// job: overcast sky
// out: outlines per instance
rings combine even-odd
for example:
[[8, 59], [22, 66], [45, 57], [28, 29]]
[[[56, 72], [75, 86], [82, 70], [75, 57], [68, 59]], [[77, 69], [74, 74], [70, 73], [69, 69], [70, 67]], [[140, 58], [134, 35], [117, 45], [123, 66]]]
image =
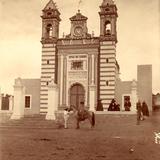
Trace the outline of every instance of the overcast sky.
[[[13, 89], [14, 79], [18, 77], [27, 78], [40, 78], [41, 58], [41, 45], [40, 41], [41, 37], [41, 20], [40, 16], [42, 13], [41, 11], [45, 6], [49, 0], [0, 0], [0, 84], [2, 92], [9, 93], [13, 93]], [[160, 4], [159, 0], [116, 0], [118, 11], [118, 16], [119, 14], [117, 25], [118, 34], [117, 53], [117, 59], [119, 63], [121, 71], [121, 76], [122, 80], [131, 80], [137, 78], [137, 64], [153, 64], [153, 93], [160, 92], [160, 35], [159, 37], [160, 29]], [[88, 17], [88, 29], [90, 33], [94, 31], [96, 36], [99, 36], [99, 17], [98, 13], [102, 0], [82, 0], [82, 3], [80, 7], [82, 14]], [[63, 33], [68, 34], [70, 31], [70, 23], [69, 18], [77, 12], [78, 8], [78, 0], [55, 0], [61, 13], [60, 36], [61, 37]]]

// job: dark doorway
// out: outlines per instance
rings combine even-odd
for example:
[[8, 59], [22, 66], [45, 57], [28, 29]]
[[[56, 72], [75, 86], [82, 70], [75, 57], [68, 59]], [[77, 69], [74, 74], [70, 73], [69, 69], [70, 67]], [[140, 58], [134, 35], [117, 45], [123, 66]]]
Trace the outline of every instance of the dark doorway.
[[76, 84], [72, 86], [70, 90], [70, 105], [73, 105], [79, 107], [80, 106], [80, 102], [84, 101], [82, 102], [84, 102], [85, 92], [84, 87], [80, 84]]
[[9, 110], [9, 97], [11, 96], [7, 95], [5, 96], [3, 96], [2, 99], [2, 108], [0, 109], [5, 110]]

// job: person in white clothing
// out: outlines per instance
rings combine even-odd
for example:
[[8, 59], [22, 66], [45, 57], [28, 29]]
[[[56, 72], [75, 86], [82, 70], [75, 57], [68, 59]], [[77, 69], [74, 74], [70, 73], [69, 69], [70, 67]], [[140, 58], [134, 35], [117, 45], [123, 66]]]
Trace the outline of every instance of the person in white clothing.
[[70, 112], [70, 110], [71, 109], [68, 108], [64, 109], [64, 128], [67, 129], [69, 127], [67, 126]]

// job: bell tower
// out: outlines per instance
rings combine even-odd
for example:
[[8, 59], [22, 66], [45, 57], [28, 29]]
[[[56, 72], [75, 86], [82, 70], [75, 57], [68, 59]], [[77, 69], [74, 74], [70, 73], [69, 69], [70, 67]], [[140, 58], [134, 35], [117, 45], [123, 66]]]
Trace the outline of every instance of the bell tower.
[[42, 44], [48, 43], [52, 43], [56, 42], [56, 41], [59, 37], [59, 22], [61, 21], [60, 17], [60, 13], [57, 8], [55, 3], [51, 0], [50, 0], [48, 4], [46, 6], [42, 11], [43, 13], [41, 17], [42, 19]]
[[116, 23], [118, 15], [117, 13], [117, 9], [116, 5], [115, 5], [113, 0], [103, 0], [102, 5], [100, 7], [100, 13], [99, 11], [100, 19], [100, 37], [103, 39], [107, 40], [111, 40], [117, 42], [117, 38]]
[[118, 67], [116, 59], [116, 48], [117, 38], [116, 23], [118, 15], [117, 12], [117, 8], [113, 0], [103, 0], [103, 1], [100, 7], [100, 13], [99, 11], [100, 19], [100, 45], [99, 64], [99, 97], [97, 98], [101, 99], [101, 101], [105, 110], [109, 107], [110, 102], [114, 97], [115, 99], [115, 91], [117, 68]]
[[57, 41], [59, 37], [59, 24], [61, 20], [60, 17], [60, 13], [57, 8], [55, 2], [54, 4], [53, 0], [50, 0], [42, 11], [42, 17], [41, 15], [42, 21], [42, 39], [41, 37], [42, 49], [41, 68], [41, 82], [40, 101], [40, 111], [41, 113], [45, 113], [47, 112], [48, 104], [48, 85], [52, 78], [56, 83], [57, 75], [57, 58], [56, 47]]

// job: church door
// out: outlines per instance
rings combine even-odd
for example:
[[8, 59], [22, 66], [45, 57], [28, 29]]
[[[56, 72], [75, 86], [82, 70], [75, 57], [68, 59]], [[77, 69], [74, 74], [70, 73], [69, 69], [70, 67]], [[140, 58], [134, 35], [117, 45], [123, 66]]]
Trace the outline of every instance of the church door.
[[76, 84], [72, 86], [70, 90], [70, 105], [73, 105], [79, 107], [80, 106], [80, 102], [82, 102], [83, 101], [84, 103], [85, 91], [82, 85], [80, 84]]

